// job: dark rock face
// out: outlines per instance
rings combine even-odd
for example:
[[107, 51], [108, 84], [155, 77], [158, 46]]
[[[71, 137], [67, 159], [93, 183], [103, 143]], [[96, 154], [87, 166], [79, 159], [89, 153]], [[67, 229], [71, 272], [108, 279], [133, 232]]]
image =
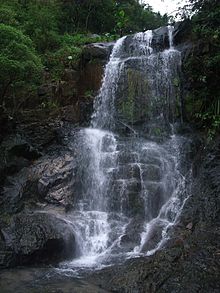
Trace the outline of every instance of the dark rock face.
[[167, 27], [161, 27], [153, 31], [153, 34], [152, 45], [156, 52], [161, 51], [167, 48], [169, 48], [169, 35]]
[[110, 55], [114, 45], [114, 43], [95, 43], [84, 46], [81, 59], [80, 72], [80, 76], [77, 85], [77, 91], [79, 96], [83, 96], [83, 95], [87, 96], [95, 95], [100, 88], [104, 72], [104, 67]]
[[0, 107], [0, 123], [1, 127], [0, 136], [0, 143], [1, 143], [5, 136], [12, 132], [15, 126], [14, 123], [14, 119], [13, 121], [12, 117], [8, 116], [5, 110], [1, 105]]
[[[135, 218], [133, 218], [131, 222], [126, 228], [126, 229], [125, 233], [121, 239], [121, 246], [124, 247], [128, 248], [128, 246], [131, 252], [137, 244], [138, 243], [140, 244], [141, 239], [140, 234], [143, 229], [143, 223], [141, 219], [137, 217]], [[136, 231], [136, 233], [133, 233], [133, 231]]]
[[105, 60], [107, 61], [113, 48], [114, 44], [115, 43], [91, 43], [93, 44], [86, 45], [83, 50], [83, 59], [85, 60], [89, 60], [98, 58], [99, 59]]
[[182, 22], [177, 22], [175, 25], [173, 34], [174, 44], [175, 45], [183, 44], [185, 42], [189, 42], [189, 36], [191, 35], [191, 31], [192, 27], [190, 20], [186, 20]]
[[5, 243], [6, 251], [12, 251], [10, 263], [21, 264], [46, 263], [52, 263], [74, 257], [75, 253], [75, 237], [72, 228], [68, 223], [52, 214], [37, 212], [32, 214], [26, 213], [19, 214], [13, 217], [10, 227], [1, 231]]
[[56, 204], [60, 204], [66, 206], [73, 202], [73, 193], [74, 187], [73, 189], [74, 177], [74, 164], [73, 157], [66, 153], [65, 155], [54, 159], [48, 160], [46, 163], [45, 161], [36, 168], [39, 170], [44, 168], [44, 172], [38, 173], [39, 174], [37, 182], [37, 191], [40, 197], [41, 198], [48, 203]]
[[5, 212], [12, 214], [20, 211], [31, 202], [35, 204], [36, 202], [41, 201], [67, 206], [72, 199], [73, 192], [72, 189], [72, 182], [74, 175], [73, 151], [70, 144], [74, 136], [74, 132], [67, 122], [46, 120], [33, 122], [34, 125], [27, 123], [20, 125], [19, 132], [5, 139], [0, 146], [1, 151], [0, 158], [1, 189], [0, 190], [1, 205]]
[[[75, 242], [73, 230], [67, 223], [54, 215], [48, 214], [48, 211], [53, 211], [57, 210], [60, 215], [71, 209], [74, 202], [75, 190], [74, 186], [75, 182], [74, 176], [75, 172], [74, 153], [72, 145], [76, 131], [70, 123], [62, 120], [58, 117], [44, 117], [41, 112], [37, 111], [32, 115], [28, 112], [21, 117], [18, 126], [17, 131], [4, 138], [0, 146], [0, 172], [1, 176], [0, 201], [0, 267], [7, 267], [19, 264], [44, 263], [54, 263], [74, 256], [75, 250]], [[37, 210], [45, 211], [45, 213], [33, 213]], [[26, 244], [23, 239], [27, 239]]]
[[[75, 108], [72, 110], [73, 114], [72, 119], [74, 123], [78, 122], [82, 123], [82, 117], [81, 112], [86, 109], [82, 109], [82, 105], [88, 104], [88, 99], [90, 108], [93, 102], [93, 99], [100, 87], [104, 71], [104, 67], [111, 53], [114, 43], [92, 43], [84, 46], [80, 59], [76, 64], [67, 63], [58, 81], [54, 80], [47, 68], [44, 73], [44, 83], [39, 87], [37, 92], [38, 96], [37, 102], [46, 107], [51, 105], [54, 106], [58, 105], [64, 107], [71, 106]], [[30, 108], [36, 107], [31, 100], [26, 106]]]

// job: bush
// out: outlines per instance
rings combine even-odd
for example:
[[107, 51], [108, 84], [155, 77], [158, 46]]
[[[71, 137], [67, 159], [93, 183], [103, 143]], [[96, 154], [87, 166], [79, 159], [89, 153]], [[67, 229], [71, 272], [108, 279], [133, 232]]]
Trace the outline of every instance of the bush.
[[42, 66], [40, 58], [37, 55], [33, 46], [33, 44], [30, 38], [26, 36], [19, 30], [7, 25], [0, 24], [0, 40], [1, 38], [0, 47], [0, 78], [1, 82], [0, 87], [0, 95], [1, 93], [0, 104], [2, 105], [6, 103], [5, 98], [13, 98], [14, 107], [23, 102], [19, 99], [21, 93], [25, 89], [30, 88], [37, 84], [40, 78], [41, 74]]

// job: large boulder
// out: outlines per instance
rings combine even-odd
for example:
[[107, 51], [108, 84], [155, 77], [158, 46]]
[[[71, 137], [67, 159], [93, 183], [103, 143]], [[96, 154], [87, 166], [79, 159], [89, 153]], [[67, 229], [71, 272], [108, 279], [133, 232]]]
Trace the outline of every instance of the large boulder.
[[88, 97], [96, 94], [99, 89], [100, 89], [103, 76], [104, 72], [104, 67], [109, 58], [114, 45], [114, 42], [108, 43], [94, 43], [85, 45], [83, 49], [81, 58], [80, 75], [77, 85], [77, 90], [78, 96], [84, 96]]
[[113, 41], [109, 43], [94, 43], [84, 46], [82, 54], [83, 55], [83, 59], [86, 60], [97, 59], [95, 58], [107, 60], [108, 59], [114, 45]]
[[[54, 204], [66, 208], [70, 206], [73, 202], [74, 196], [74, 178], [75, 166], [74, 159], [70, 152], [64, 151], [62, 154], [42, 157], [33, 164], [29, 166], [25, 166], [12, 176], [7, 176], [1, 195], [2, 203], [2, 210], [10, 215], [22, 211], [25, 207], [31, 209], [36, 208], [39, 202], [49, 204]], [[21, 158], [19, 162], [19, 167], [21, 167]]]
[[121, 248], [125, 248], [127, 250], [132, 251], [136, 246], [140, 245], [141, 239], [141, 233], [143, 230], [143, 220], [140, 218], [142, 217], [135, 216], [126, 227], [125, 233], [124, 234], [121, 238], [120, 240], [120, 244]]
[[18, 212], [21, 207], [19, 203], [20, 199], [22, 196], [22, 192], [21, 192], [28, 177], [28, 168], [33, 161], [37, 159], [41, 156], [41, 152], [36, 148], [24, 137], [18, 134], [12, 135], [6, 137], [3, 141], [0, 146], [0, 199], [1, 205], [4, 205], [4, 210], [10, 210], [10, 212]]
[[[11, 252], [11, 260], [1, 264], [2, 266], [6, 266], [12, 263], [19, 265], [26, 264], [43, 263], [47, 264], [54, 263], [74, 257], [76, 250], [75, 238], [72, 226], [63, 219], [49, 213], [39, 212], [33, 213], [22, 213], [14, 216], [8, 229], [2, 229], [1, 234], [5, 244], [5, 253]], [[2, 255], [5, 254], [3, 250]]]
[[[47, 203], [56, 204], [60, 204], [66, 206], [72, 203], [73, 199], [74, 169], [75, 165], [73, 159], [73, 157], [66, 153], [65, 155], [49, 160], [49, 163], [41, 162], [45, 167], [44, 171], [38, 178], [37, 191], [41, 199], [44, 199]], [[38, 165], [39, 171], [42, 167], [42, 165]]]

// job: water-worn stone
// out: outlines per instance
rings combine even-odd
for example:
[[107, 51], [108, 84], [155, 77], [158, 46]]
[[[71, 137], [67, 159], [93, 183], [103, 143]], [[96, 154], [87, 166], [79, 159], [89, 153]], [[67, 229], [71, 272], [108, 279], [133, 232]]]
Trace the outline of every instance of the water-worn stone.
[[97, 58], [106, 60], [108, 59], [114, 45], [113, 41], [112, 43], [95, 43], [89, 44], [84, 46], [82, 54], [83, 55], [83, 59], [88, 60], [95, 59]]
[[12, 214], [21, 211], [25, 206], [28, 207], [36, 205], [39, 201], [59, 205], [66, 207], [73, 202], [74, 194], [74, 173], [75, 165], [73, 157], [67, 152], [63, 152], [63, 154], [49, 157], [43, 157], [30, 166], [24, 167], [17, 173], [12, 176], [8, 176], [5, 182], [2, 194], [2, 202], [5, 212]]
[[160, 181], [162, 179], [161, 168], [159, 166], [151, 164], [147, 165], [146, 165], [144, 170], [142, 174], [143, 179], [146, 180], [146, 179], [150, 181]]
[[[42, 165], [44, 165], [44, 171], [39, 177], [37, 187], [39, 196], [47, 202], [50, 203], [62, 204], [65, 206], [72, 203], [73, 195], [74, 171], [74, 164], [73, 157], [68, 154], [63, 154], [65, 155], [48, 161], [47, 163], [43, 160]], [[35, 171], [34, 169], [35, 174], [42, 168], [41, 164]]]
[[137, 246], [140, 245], [141, 237], [142, 236], [140, 236], [143, 229], [143, 220], [139, 217], [141, 216], [135, 216], [127, 226], [124, 234], [121, 238], [120, 240], [120, 244], [122, 247], [127, 249], [131, 251]]
[[[56, 262], [73, 257], [76, 251], [75, 243], [75, 239], [72, 227], [64, 220], [55, 216], [55, 215], [42, 212], [37, 212], [35, 213], [25, 213], [19, 214], [13, 217], [10, 227], [6, 229], [2, 229], [2, 234], [4, 238], [6, 248], [12, 252], [12, 257], [11, 262], [18, 264], [50, 263]], [[5, 263], [6, 267], [7, 263]]]
[[156, 248], [157, 244], [162, 240], [162, 233], [164, 226], [165, 228], [165, 224], [162, 220], [158, 219], [156, 219], [151, 222], [151, 223], [147, 237], [143, 246], [142, 247], [142, 252], [147, 252], [151, 250]]

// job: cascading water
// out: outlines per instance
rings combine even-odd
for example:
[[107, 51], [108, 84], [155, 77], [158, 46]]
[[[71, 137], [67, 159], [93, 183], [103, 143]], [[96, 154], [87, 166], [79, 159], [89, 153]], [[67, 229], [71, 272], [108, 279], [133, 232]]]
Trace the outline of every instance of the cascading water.
[[150, 254], [162, 246], [168, 236], [169, 227], [174, 224], [181, 210], [184, 200], [183, 191], [185, 187], [185, 179], [180, 170], [180, 147], [183, 138], [174, 134], [172, 126], [180, 106], [178, 84], [181, 61], [181, 54], [173, 47], [172, 34], [172, 26], [167, 26], [168, 47], [162, 50], [156, 50], [153, 45], [154, 39], [154, 31], [149, 31], [131, 36], [121, 38], [116, 42], [105, 70], [105, 74], [100, 92], [95, 101], [95, 110], [92, 118], [91, 127], [80, 131], [77, 143], [79, 151], [78, 162], [79, 194], [75, 209], [69, 218], [73, 224], [78, 244], [78, 250], [79, 257], [71, 263], [72, 266], [79, 267], [110, 263], [126, 258], [143, 254]]

